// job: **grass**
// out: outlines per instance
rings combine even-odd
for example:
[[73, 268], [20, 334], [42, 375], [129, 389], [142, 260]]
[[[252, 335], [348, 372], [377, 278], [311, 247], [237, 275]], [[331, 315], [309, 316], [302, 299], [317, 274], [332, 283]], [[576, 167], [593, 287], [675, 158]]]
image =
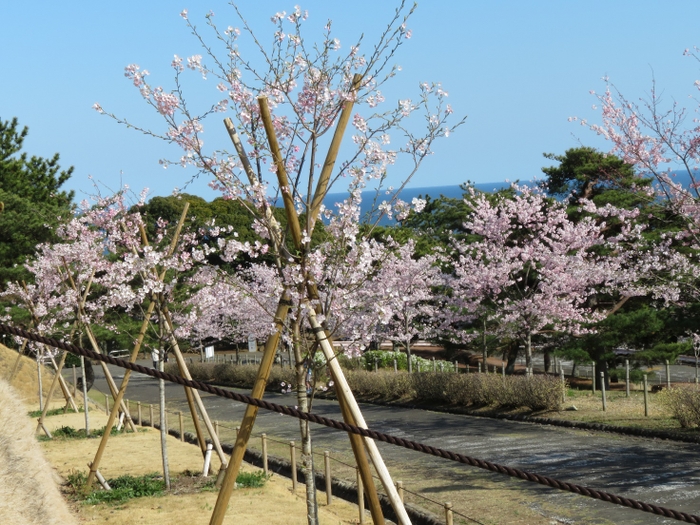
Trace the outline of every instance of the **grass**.
[[[70, 426], [62, 426], [55, 429], [52, 433], [53, 438], [65, 440], [70, 439], [85, 439], [86, 437], [85, 429], [76, 429]], [[103, 436], [106, 427], [103, 427], [91, 430], [89, 436], [91, 438], [99, 437]], [[115, 425], [113, 426], [110, 433], [110, 436], [114, 436], [122, 434], [123, 431], [118, 431]], [[49, 440], [48, 436], [38, 436], [38, 440]]]
[[[88, 492], [86, 484], [87, 480], [86, 474], [81, 471], [73, 471], [66, 476], [67, 485], [72, 489], [75, 499], [80, 500], [86, 505], [94, 505], [102, 503], [112, 505], [119, 505], [130, 499], [145, 497], [158, 497], [166, 494], [166, 487], [162, 475], [155, 473], [138, 476], [123, 475], [116, 478], [106, 479], [111, 490], [98, 489]], [[180, 476], [176, 476], [171, 480], [172, 490], [182, 493], [194, 491], [199, 492], [206, 492], [214, 490], [215, 479], [198, 477], [189, 471], [184, 471]], [[260, 472], [240, 472], [236, 481], [237, 488], [263, 488], [268, 478], [261, 470]], [[181, 488], [185, 486], [192, 487], [188, 490]]]
[[624, 391], [606, 391], [606, 412], [602, 406], [602, 395], [600, 391], [594, 393], [589, 390], [577, 390], [569, 389], [562, 411], [537, 414], [550, 418], [620, 426], [626, 426], [662, 430], [681, 430], [679, 422], [674, 418], [671, 410], [658, 394], [648, 394], [649, 410], [649, 416], [644, 416], [644, 397], [643, 392], [631, 391], [629, 398]]
[[[61, 407], [48, 410], [46, 414], [47, 417], [51, 416], [62, 415], [65, 413], [65, 409]], [[42, 414], [42, 410], [36, 410], [28, 412], [28, 415], [32, 418], [39, 418]], [[79, 407], [79, 412], [83, 412], [83, 406]]]

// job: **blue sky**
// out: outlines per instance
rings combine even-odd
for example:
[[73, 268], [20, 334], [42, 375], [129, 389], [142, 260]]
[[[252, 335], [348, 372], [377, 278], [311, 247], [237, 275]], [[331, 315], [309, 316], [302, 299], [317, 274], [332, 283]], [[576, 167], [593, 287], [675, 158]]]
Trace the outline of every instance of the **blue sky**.
[[[641, 0], [521, 1], [424, 0], [409, 23], [413, 36], [394, 61], [404, 69], [387, 91], [387, 99], [415, 97], [419, 81], [441, 81], [456, 113], [469, 116], [465, 125], [441, 144], [410, 185], [420, 187], [534, 178], [548, 162], [542, 152], [561, 153], [580, 144], [608, 149], [608, 145], [588, 130], [567, 120], [571, 115], [598, 121], [590, 90], [603, 91], [605, 75], [632, 100], [648, 94], [653, 76], [666, 101], [692, 105], [693, 82], [700, 77], [698, 63], [682, 55], [684, 49], [700, 44], [700, 4], [696, 1], [653, 2]], [[202, 52], [178, 14], [187, 7], [192, 21], [204, 27], [204, 13], [212, 9], [220, 26], [238, 25], [228, 4], [220, 0], [175, 3], [171, 1], [63, 2], [30, 0], [3, 4], [3, 29], [0, 35], [3, 59], [0, 87], [0, 119], [16, 117], [30, 129], [25, 151], [47, 157], [59, 151], [63, 165], [76, 167], [68, 186], [81, 198], [94, 192], [88, 175], [114, 190], [126, 182], [137, 192], [146, 185], [154, 195], [168, 195], [192, 176], [186, 170], [163, 170], [157, 160], [179, 155], [174, 148], [125, 128], [91, 109], [94, 103], [137, 122], [156, 127], [159, 123], [123, 74], [124, 66], [135, 62], [167, 86], [173, 54], [187, 56]], [[309, 23], [322, 25], [329, 17], [342, 44], [351, 44], [361, 32], [370, 43], [388, 21], [397, 3], [385, 1], [296, 1], [311, 14]], [[238, 4], [253, 27], [268, 40], [274, 29], [268, 18], [278, 10], [292, 11], [295, 1], [241, 0]], [[187, 191], [211, 198], [217, 195], [198, 180]]]

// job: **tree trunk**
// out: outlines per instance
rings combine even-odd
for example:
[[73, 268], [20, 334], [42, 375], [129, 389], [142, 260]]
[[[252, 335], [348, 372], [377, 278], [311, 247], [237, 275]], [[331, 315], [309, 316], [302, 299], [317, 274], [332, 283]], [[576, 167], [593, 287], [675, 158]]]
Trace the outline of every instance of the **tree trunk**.
[[505, 357], [507, 358], [506, 373], [508, 375], [514, 374], [514, 370], [518, 354], [519, 345], [518, 345], [517, 341], [513, 341], [507, 348], [505, 352]]
[[[300, 430], [302, 445], [302, 466], [304, 474], [306, 489], [307, 519], [308, 525], [318, 525], [318, 509], [316, 497], [315, 481], [311, 435], [308, 421], [300, 420]], [[306, 382], [307, 376], [305, 362], [302, 357], [300, 329], [298, 320], [294, 320], [292, 324], [293, 334], [293, 347], [296, 364], [297, 398], [299, 409], [303, 412], [309, 412], [309, 401]]]
[[594, 378], [596, 387], [597, 389], [602, 390], [601, 385], [601, 381], [600, 372], [604, 372], [604, 378], [606, 390], [609, 390], [610, 385], [609, 380], [607, 361], [604, 359], [600, 360], [596, 360], [596, 377]]
[[[166, 487], [166, 490], [170, 490], [170, 486], [169, 467], [167, 449], [167, 433], [165, 407], [165, 383], [163, 379], [159, 379], [159, 390], [160, 398], [159, 402], [160, 414], [160, 433], [161, 439], [162, 459], [164, 479]], [[164, 366], [164, 354], [161, 352], [159, 363], [158, 362], [159, 369], [162, 373]]]
[[532, 354], [531, 337], [531, 333], [528, 331], [526, 339], [526, 370], [527, 368], [526, 374], [530, 373], [532, 369]]
[[484, 318], [483, 322], [482, 345], [482, 359], [484, 367], [488, 366], [487, 365], [487, 362], [488, 352], [486, 340], [486, 319]]

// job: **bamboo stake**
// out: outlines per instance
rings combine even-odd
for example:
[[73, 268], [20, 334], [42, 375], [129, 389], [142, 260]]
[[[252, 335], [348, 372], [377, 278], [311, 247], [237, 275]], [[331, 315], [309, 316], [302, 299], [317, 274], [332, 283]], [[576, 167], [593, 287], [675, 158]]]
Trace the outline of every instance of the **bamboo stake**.
[[286, 172], [284, 160], [281, 154], [274, 129], [268, 103], [266, 97], [261, 96], [257, 98], [261, 114], [261, 118], [267, 135], [270, 148], [277, 171], [277, 177], [279, 182], [285, 209], [289, 218], [293, 217], [297, 220], [288, 220], [288, 224], [295, 248], [302, 246], [301, 237], [301, 230], [294, 203], [293, 197]]
[[[308, 231], [310, 232], [318, 217], [323, 199], [326, 194], [331, 174], [335, 164], [344, 133], [350, 118], [354, 104], [354, 100], [350, 99], [345, 102], [334, 133], [317, 185], [311, 204], [310, 210], [308, 216]], [[359, 88], [362, 80], [362, 75], [355, 74], [352, 82], [351, 95], [355, 94]]]
[[[325, 332], [317, 320], [313, 309], [309, 308], [308, 313], [309, 321], [326, 359], [329, 367], [337, 380], [336, 388], [339, 397], [343, 395], [358, 427], [367, 428], [366, 423], [352, 392], [347, 382], [333, 350], [328, 340], [325, 336]], [[402, 525], [407, 525], [411, 523], [407, 513], [398, 495], [388, 470], [385, 465], [374, 440], [364, 437], [364, 442], [373, 463], [392, 506]]]
[[67, 354], [67, 352], [64, 352], [59, 362], [57, 370], [53, 380], [50, 387], [46, 402], [42, 411], [42, 413], [38, 421], [37, 431], [42, 427], [47, 436], [51, 439], [52, 437], [50, 433], [44, 425], [44, 420], [50, 405], [50, 402], [53, 396], [57, 383], [65, 362]]
[[[252, 405], [247, 405], [236, 440], [229, 464], [224, 477], [210, 521], [210, 525], [221, 525], [223, 521], [241, 464], [245, 450], [251, 434], [257, 414], [258, 408]], [[291, 305], [288, 295], [284, 292], [278, 304], [274, 317], [276, 328], [275, 332], [269, 336], [266, 342], [258, 373], [252, 390], [251, 397], [262, 399], [270, 372], [285, 319]]]
[[[14, 377], [18, 370], [21, 360], [21, 358], [28, 342], [25, 338], [22, 343], [21, 348], [19, 349], [17, 358], [10, 374], [8, 378], [8, 383], [12, 384], [11, 383]], [[30, 323], [30, 330], [32, 326]]]

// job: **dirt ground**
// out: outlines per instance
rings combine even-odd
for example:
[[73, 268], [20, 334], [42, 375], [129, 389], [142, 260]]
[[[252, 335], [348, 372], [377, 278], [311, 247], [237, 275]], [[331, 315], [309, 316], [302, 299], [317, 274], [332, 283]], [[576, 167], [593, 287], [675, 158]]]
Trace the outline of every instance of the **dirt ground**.
[[[208, 524], [217, 498], [217, 492], [180, 493], [156, 497], [136, 498], [119, 505], [88, 505], [73, 501], [69, 502], [81, 523], [105, 523], [120, 525], [144, 523], [155, 524]], [[303, 524], [307, 522], [303, 487], [293, 495], [290, 480], [273, 474], [262, 489], [236, 489], [232, 495], [224, 523], [240, 525], [267, 524]], [[163, 471], [159, 431], [139, 427], [139, 431], [110, 437], [99, 470], [107, 479], [126, 474], [136, 476]], [[73, 471], [88, 472], [87, 463], [93, 461], [100, 439], [57, 439], [41, 441], [43, 453], [62, 480]], [[203, 464], [201, 453], [198, 448], [167, 436], [167, 446], [170, 476], [175, 477], [187, 472], [201, 472]], [[38, 385], [35, 361], [22, 357], [18, 373], [11, 383], [20, 393], [29, 411], [38, 409]], [[349, 524], [359, 522], [358, 507], [335, 497], [331, 505], [325, 505], [325, 495], [319, 492], [319, 518], [323, 524]], [[64, 426], [85, 429], [85, 413], [68, 413], [47, 417], [45, 423], [50, 432]], [[17, 353], [0, 345], [0, 377], [8, 378], [16, 360]], [[108, 419], [103, 410], [91, 407], [89, 411], [89, 424], [91, 429], [103, 427]], [[51, 378], [48, 374], [43, 377], [45, 394], [50, 386]], [[62, 407], [65, 403], [55, 397], [51, 407]], [[255, 467], [244, 463], [241, 471], [256, 471]], [[220, 466], [214, 454], [212, 460], [215, 471]], [[368, 513], [364, 523], [372, 523]], [[175, 484], [181, 489], [183, 484]]]

